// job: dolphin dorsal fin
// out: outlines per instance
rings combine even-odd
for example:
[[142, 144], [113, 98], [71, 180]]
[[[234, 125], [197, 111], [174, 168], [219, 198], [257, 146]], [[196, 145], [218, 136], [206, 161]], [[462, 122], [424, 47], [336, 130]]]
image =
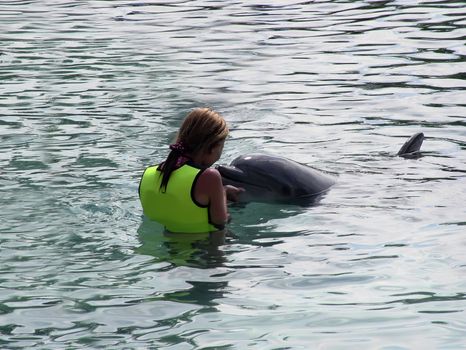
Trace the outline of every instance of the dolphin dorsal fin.
[[403, 145], [398, 152], [397, 155], [403, 157], [407, 157], [412, 156], [416, 154], [419, 154], [424, 138], [424, 133], [423, 135], [422, 131], [411, 136]]

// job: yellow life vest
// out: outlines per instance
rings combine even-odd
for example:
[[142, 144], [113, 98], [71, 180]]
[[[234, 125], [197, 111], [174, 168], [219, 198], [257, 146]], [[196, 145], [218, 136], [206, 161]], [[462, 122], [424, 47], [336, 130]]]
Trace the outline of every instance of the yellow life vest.
[[205, 206], [198, 203], [194, 197], [194, 186], [198, 178], [204, 170], [185, 164], [172, 172], [167, 186], [165, 192], [160, 189], [160, 185], [162, 178], [162, 173], [158, 170], [158, 166], [151, 166], [146, 169], [141, 179], [139, 186], [139, 195], [144, 214], [149, 218], [158, 222], [165, 226], [166, 230], [176, 233], [206, 233], [216, 231], [223, 228], [217, 227], [210, 223], [209, 216], [209, 205]]

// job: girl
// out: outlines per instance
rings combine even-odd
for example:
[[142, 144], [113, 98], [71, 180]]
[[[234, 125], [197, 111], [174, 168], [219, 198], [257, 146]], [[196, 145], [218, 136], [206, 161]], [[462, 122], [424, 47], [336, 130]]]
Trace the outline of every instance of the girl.
[[223, 187], [221, 176], [217, 169], [209, 168], [220, 158], [228, 132], [228, 128], [224, 119], [216, 112], [207, 108], [196, 108], [188, 115], [180, 127], [175, 144], [170, 145], [171, 151], [165, 161], [157, 166], [151, 166], [145, 170], [139, 185], [139, 195], [144, 214], [151, 219], [163, 224], [168, 232], [177, 233], [204, 233], [222, 230], [227, 222], [228, 218], [226, 198], [233, 200], [243, 190], [232, 186]]

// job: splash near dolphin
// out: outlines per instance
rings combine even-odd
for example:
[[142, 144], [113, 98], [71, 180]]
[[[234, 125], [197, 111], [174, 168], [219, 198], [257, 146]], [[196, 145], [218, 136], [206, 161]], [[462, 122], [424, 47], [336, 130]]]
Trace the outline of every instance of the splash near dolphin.
[[[305, 165], [283, 157], [255, 153], [240, 156], [233, 160], [229, 166], [216, 166], [222, 177], [223, 185], [231, 185], [244, 188], [246, 192], [240, 193], [239, 202], [277, 202], [304, 205], [311, 205], [317, 201], [336, 183], [335, 177]], [[424, 133], [417, 133], [407, 140], [396, 155], [407, 158], [416, 158], [420, 156], [420, 148], [424, 139]]]

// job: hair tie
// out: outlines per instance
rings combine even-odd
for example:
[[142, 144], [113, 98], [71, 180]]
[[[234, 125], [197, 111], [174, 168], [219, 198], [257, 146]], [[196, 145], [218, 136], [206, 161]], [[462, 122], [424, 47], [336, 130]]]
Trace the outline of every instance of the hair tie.
[[170, 145], [169, 148], [173, 151], [175, 151], [180, 153], [184, 153], [186, 149], [185, 148], [184, 144], [180, 141]]

